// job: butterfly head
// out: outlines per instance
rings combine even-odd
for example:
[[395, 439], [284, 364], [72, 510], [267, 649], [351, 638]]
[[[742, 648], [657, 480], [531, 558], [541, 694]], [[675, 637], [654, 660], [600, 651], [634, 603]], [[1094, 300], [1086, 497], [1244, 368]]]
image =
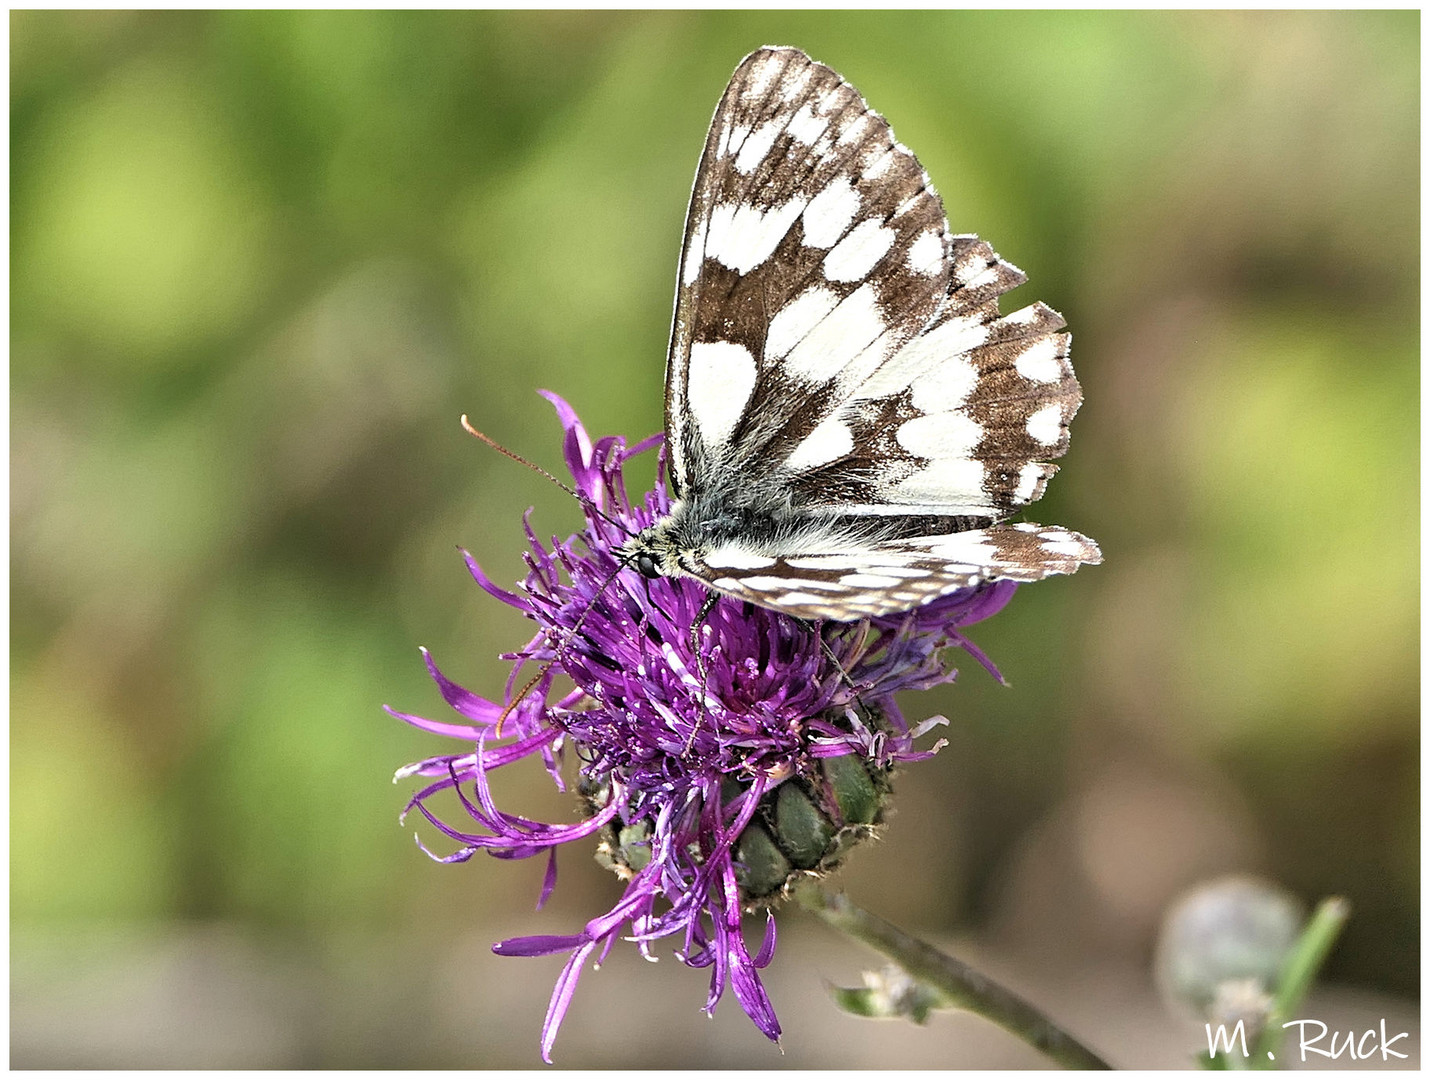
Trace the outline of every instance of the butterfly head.
[[644, 529], [616, 550], [617, 558], [628, 566], [634, 568], [646, 579], [678, 576], [687, 572], [680, 562], [680, 547], [672, 535], [672, 520], [667, 517]]

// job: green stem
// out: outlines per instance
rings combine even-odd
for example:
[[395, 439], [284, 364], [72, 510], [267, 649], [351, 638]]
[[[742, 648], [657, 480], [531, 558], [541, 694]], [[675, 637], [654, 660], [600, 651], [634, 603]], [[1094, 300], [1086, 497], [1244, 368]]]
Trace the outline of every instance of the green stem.
[[910, 977], [940, 993], [948, 1004], [986, 1018], [1041, 1051], [1065, 1067], [1076, 1069], [1109, 1069], [1110, 1065], [1061, 1029], [1029, 1003], [962, 962], [944, 954], [889, 923], [855, 906], [843, 893], [830, 893], [810, 879], [799, 886], [794, 894], [803, 906], [833, 927], [880, 952], [896, 962]]
[[1262, 1067], [1275, 1060], [1273, 1055], [1279, 1051], [1285, 1034], [1284, 1023], [1296, 1015], [1305, 996], [1350, 915], [1350, 905], [1344, 898], [1331, 897], [1322, 900], [1302, 931], [1285, 962], [1278, 980], [1276, 994], [1252, 1059]]

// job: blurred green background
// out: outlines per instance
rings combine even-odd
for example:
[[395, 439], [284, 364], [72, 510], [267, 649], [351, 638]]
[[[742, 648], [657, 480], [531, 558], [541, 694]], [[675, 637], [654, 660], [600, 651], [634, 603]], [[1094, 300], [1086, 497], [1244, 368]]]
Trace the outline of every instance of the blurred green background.
[[[797, 44], [851, 80], [917, 152], [943, 195], [954, 232], [977, 232], [1031, 276], [1003, 310], [1043, 299], [1068, 316], [1086, 400], [1062, 474], [1035, 515], [1097, 537], [1107, 563], [1027, 589], [975, 635], [1013, 684], [1003, 689], [969, 663], [959, 684], [905, 702], [911, 717], [947, 713], [951, 746], [906, 774], [885, 842], [854, 856], [842, 881], [865, 906], [987, 962], [1123, 1065], [1184, 1063], [1201, 1036], [1169, 1021], [1146, 987], [1158, 915], [1183, 887], [1221, 870], [1257, 870], [1309, 899], [1341, 892], [1356, 909], [1327, 973], [1326, 1008], [1415, 1011], [1419, 982], [1418, 488], [1419, 13], [11, 13], [11, 1041], [15, 1066], [530, 1066], [558, 960], [494, 959], [488, 944], [511, 934], [569, 932], [613, 902], [618, 884], [576, 849], [565, 851], [556, 898], [537, 915], [540, 861], [436, 866], [395, 819], [413, 785], [388, 782], [395, 767], [456, 745], [403, 727], [378, 706], [444, 716], [415, 648], [425, 643], [453, 678], [494, 695], [506, 670], [494, 657], [527, 637], [526, 625], [471, 585], [455, 546], [468, 546], [500, 582], [520, 575], [520, 512], [535, 504], [538, 533], [569, 532], [578, 516], [564, 496], [459, 431], [461, 412], [515, 450], [557, 469], [559, 431], [538, 387], [566, 395], [594, 432], [642, 437], [660, 427], [663, 362], [685, 200], [711, 111], [738, 59], [762, 43]], [[788, 1035], [781, 1056], [727, 999], [713, 1025], [700, 1017], [705, 975], [617, 955], [583, 983], [557, 1051], [558, 1064], [758, 1067], [1038, 1063], [977, 1021], [941, 1016], [926, 1030], [839, 1020], [821, 980], [852, 982], [872, 958], [790, 912], [769, 982]], [[497, 792], [513, 809], [561, 820], [576, 812], [535, 767]]]

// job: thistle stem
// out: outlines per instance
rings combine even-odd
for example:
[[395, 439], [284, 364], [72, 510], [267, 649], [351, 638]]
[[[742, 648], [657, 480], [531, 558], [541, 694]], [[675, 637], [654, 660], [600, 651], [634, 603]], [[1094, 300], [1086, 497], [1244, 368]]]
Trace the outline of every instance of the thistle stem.
[[794, 890], [799, 903], [834, 928], [884, 954], [898, 964], [909, 976], [940, 994], [948, 1005], [979, 1015], [1035, 1047], [1060, 1064], [1071, 1069], [1110, 1069], [1110, 1065], [1067, 1033], [1025, 1000], [958, 960], [939, 951], [852, 903], [843, 893], [831, 893], [810, 879]]

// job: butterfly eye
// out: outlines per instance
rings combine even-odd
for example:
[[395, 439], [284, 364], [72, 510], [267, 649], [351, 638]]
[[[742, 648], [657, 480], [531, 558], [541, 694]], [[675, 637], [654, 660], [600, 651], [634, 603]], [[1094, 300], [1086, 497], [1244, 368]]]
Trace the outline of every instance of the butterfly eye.
[[637, 556], [636, 563], [636, 568], [644, 577], [653, 579], [662, 576], [660, 571], [655, 561], [651, 555], [643, 552]]

